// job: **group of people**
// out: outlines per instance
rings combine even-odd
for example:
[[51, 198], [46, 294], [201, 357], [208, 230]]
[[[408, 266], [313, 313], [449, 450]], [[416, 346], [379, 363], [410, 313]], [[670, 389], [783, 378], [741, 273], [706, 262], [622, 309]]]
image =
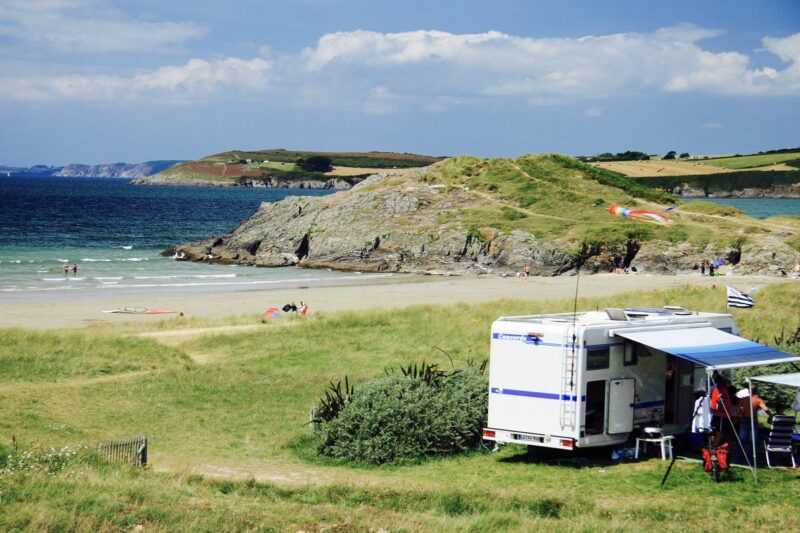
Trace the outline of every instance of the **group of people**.
[[[700, 269], [701, 275], [705, 275], [707, 269], [709, 276], [714, 277], [719, 265], [719, 261], [715, 259], [711, 261], [704, 259], [700, 263], [699, 267]], [[694, 267], [697, 268], [697, 265]]]
[[77, 275], [78, 268], [77, 264], [73, 264], [71, 268], [70, 269], [70, 265], [69, 264], [65, 262], [63, 265], [63, 271], [65, 275], [68, 275], [70, 270], [71, 269], [73, 273], [75, 275]]
[[[752, 454], [752, 441], [753, 437], [752, 428], [759, 429], [758, 418], [759, 411], [763, 411], [771, 418], [775, 414], [782, 414], [784, 409], [782, 405], [776, 404], [774, 413], [758, 394], [758, 390], [755, 384], [751, 384], [749, 390], [737, 392], [728, 378], [717, 376], [714, 380], [715, 385], [710, 396], [705, 395], [704, 390], [695, 405], [695, 420], [693, 424], [693, 431], [699, 431], [704, 425], [701, 420], [703, 410], [707, 407], [711, 415], [710, 426], [713, 432], [714, 443], [719, 447], [727, 443], [734, 450], [734, 461], [740, 464], [745, 462], [744, 453]], [[755, 436], [759, 440], [757, 432]]]

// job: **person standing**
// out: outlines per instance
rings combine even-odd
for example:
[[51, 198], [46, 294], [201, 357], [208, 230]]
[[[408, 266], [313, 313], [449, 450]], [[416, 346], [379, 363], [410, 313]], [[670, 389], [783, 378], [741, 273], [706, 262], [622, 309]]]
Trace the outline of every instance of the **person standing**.
[[63, 271], [65, 276], [68, 275], [69, 271], [69, 265], [68, 263], [64, 263], [63, 267]]
[[700, 264], [700, 267], [701, 275], [705, 275], [706, 265], [706, 261], [707, 260], [703, 259]]
[[78, 275], [77, 274], [78, 267], [77, 264], [73, 264], [72, 267], [72, 271], [74, 275]]
[[523, 277], [527, 280], [529, 276], [530, 272], [530, 268], [529, 264], [525, 264], [523, 270]]
[[715, 268], [715, 266], [713, 261], [712, 260], [709, 264], [708, 268], [709, 272], [709, 276], [712, 277], [714, 276]]
[[751, 384], [748, 395], [739, 399], [738, 404], [739, 428], [738, 435], [741, 446], [737, 446], [735, 457], [735, 462], [739, 464], [745, 464], [744, 452], [752, 456], [752, 439], [753, 437], [752, 428], [756, 428], [756, 439], [758, 439], [758, 434], [757, 429], [759, 425], [757, 419], [759, 410], [764, 410], [769, 417], [773, 415], [763, 400], [757, 393], [757, 388], [755, 384]]
[[719, 446], [730, 440], [734, 433], [732, 416], [735, 416], [733, 403], [729, 392], [730, 380], [726, 378], [721, 378], [716, 384], [712, 392], [709, 404], [712, 414], [712, 428], [717, 432], [716, 437], [716, 445]]

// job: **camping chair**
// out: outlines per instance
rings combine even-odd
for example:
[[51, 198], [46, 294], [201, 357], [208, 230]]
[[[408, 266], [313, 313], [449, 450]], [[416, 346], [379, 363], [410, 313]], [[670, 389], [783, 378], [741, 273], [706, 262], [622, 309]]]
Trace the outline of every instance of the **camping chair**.
[[796, 468], [796, 464], [792, 450], [792, 436], [795, 423], [795, 418], [788, 415], [773, 415], [772, 424], [767, 438], [764, 443], [766, 458], [768, 467], [771, 468], [770, 457], [770, 453], [788, 453], [791, 459], [793, 468]]

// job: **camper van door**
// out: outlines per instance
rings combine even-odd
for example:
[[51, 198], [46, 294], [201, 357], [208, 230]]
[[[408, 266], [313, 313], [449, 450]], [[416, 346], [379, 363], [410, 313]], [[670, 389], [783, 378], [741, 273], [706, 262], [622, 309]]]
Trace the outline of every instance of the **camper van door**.
[[609, 401], [608, 430], [608, 434], [630, 433], [633, 429], [635, 392], [635, 379], [613, 379], [609, 381]]

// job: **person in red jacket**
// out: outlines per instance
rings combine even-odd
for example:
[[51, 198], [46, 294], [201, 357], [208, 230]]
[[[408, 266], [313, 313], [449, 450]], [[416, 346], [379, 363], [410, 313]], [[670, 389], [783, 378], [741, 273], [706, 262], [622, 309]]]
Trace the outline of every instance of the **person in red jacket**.
[[725, 378], [720, 378], [716, 384], [712, 392], [709, 405], [712, 413], [712, 427], [717, 431], [716, 440], [716, 445], [719, 445], [730, 440], [734, 433], [733, 418], [737, 416], [729, 390], [731, 384], [729, 379]]

